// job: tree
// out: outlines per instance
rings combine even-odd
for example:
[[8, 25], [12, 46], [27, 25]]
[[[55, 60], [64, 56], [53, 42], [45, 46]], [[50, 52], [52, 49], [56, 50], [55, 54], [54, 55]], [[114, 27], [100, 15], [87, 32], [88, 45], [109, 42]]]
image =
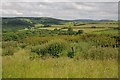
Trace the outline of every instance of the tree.
[[68, 34], [71, 35], [75, 34], [75, 33], [71, 27], [69, 27], [67, 31]]
[[69, 29], [69, 27], [73, 27], [74, 25], [74, 23], [73, 22], [69, 22], [65, 24], [67, 28], [68, 27]]
[[68, 27], [67, 33], [70, 35], [74, 34], [74, 32], [72, 28], [74, 25], [74, 23], [72, 22], [67, 22], [69, 23], [66, 23], [67, 28]]

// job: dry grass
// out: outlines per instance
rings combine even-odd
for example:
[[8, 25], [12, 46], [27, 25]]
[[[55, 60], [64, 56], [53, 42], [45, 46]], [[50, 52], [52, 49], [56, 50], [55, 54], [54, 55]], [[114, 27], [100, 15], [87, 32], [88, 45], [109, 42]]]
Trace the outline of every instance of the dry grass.
[[29, 51], [23, 49], [14, 54], [16, 55], [10, 56], [4, 56], [3, 59], [3, 78], [84, 78], [117, 78], [118, 76], [118, 65], [116, 60], [103, 60], [105, 61], [99, 60], [85, 60], [79, 59], [81, 60], [71, 59], [66, 57], [56, 58], [48, 58], [45, 60], [40, 59], [36, 59], [31, 61], [29, 58]]

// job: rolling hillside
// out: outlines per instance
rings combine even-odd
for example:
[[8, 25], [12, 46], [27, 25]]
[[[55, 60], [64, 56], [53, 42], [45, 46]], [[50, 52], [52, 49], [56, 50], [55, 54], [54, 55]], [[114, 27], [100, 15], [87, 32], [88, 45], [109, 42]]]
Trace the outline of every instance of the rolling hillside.
[[36, 24], [51, 25], [63, 25], [68, 22], [72, 22], [75, 24], [73, 25], [78, 24], [78, 26], [84, 25], [82, 26], [86, 27], [88, 23], [89, 25], [92, 24], [104, 23], [108, 25], [109, 24], [117, 24], [117, 21], [109, 20], [97, 20], [85, 19], [71, 20], [63, 20], [54, 18], [46, 17], [12, 17], [14, 18], [7, 17], [3, 17], [2, 20], [2, 25], [3, 29], [12, 29], [10, 28], [14, 29], [12, 28], [17, 29], [21, 29], [30, 27], [34, 27]]

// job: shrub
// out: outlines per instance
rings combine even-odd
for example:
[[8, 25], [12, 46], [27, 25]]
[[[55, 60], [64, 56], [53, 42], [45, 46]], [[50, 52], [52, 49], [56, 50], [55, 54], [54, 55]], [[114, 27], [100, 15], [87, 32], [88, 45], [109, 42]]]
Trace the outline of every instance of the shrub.
[[51, 25], [47, 24], [45, 24], [44, 27], [51, 27]]
[[63, 27], [60, 29], [68, 29], [68, 27]]
[[51, 55], [56, 56], [60, 56], [60, 54], [66, 47], [65, 48], [66, 44], [65, 46], [66, 43], [64, 41], [60, 40], [52, 40], [54, 41], [50, 41], [48, 44], [48, 53]]
[[17, 53], [17, 48], [13, 47], [8, 47], [3, 49], [2, 50], [2, 56], [8, 56], [13, 55], [16, 51]]
[[16, 41], [12, 41], [4, 42], [3, 40], [2, 44], [2, 48], [13, 47], [17, 47], [17, 43], [18, 44]]
[[22, 48], [24, 48], [28, 45], [24, 43], [18, 45]]
[[96, 47], [89, 49], [88, 54], [89, 52], [89, 59], [97, 59], [101, 60], [108, 59], [117, 59], [117, 55], [118, 55], [117, 49], [111, 48], [112, 47], [103, 48], [99, 47], [95, 48]]
[[96, 28], [96, 26], [91, 26], [91, 28]]
[[37, 53], [39, 55], [43, 55], [41, 56], [47, 55], [51, 55], [57, 57], [59, 57], [60, 56], [62, 51], [66, 49], [67, 49], [66, 42], [62, 40], [57, 39], [59, 40], [54, 40], [50, 41], [47, 43], [37, 46], [34, 47], [30, 50], [33, 52]]
[[82, 34], [83, 32], [83, 30], [78, 30], [77, 34]]
[[31, 52], [34, 52], [41, 56], [47, 55], [45, 54], [48, 52], [47, 49], [48, 46], [44, 44], [42, 45], [40, 45], [32, 47]]
[[38, 45], [44, 44], [48, 42], [50, 38], [48, 37], [39, 37], [33, 36], [35, 37], [28, 37], [19, 41], [21, 43], [22, 43], [35, 46]]
[[74, 52], [73, 47], [70, 48], [73, 49], [69, 52], [68, 52], [67, 56], [71, 58], [75, 57], [74, 56], [75, 50]]
[[73, 28], [69, 27], [67, 31], [67, 34], [70, 35], [75, 35], [77, 33], [73, 31]]
[[18, 51], [18, 43], [16, 41], [12, 41], [4, 42], [3, 40], [2, 45], [2, 56], [11, 55], [12, 55], [16, 52]]
[[73, 32], [73, 28], [69, 27], [68, 30], [68, 32]]
[[54, 31], [58, 31], [57, 27], [56, 29], [55, 27]]
[[89, 48], [90, 50], [91, 44], [87, 42], [81, 42], [77, 43], [74, 43], [74, 48], [75, 46], [74, 50], [75, 48], [75, 53], [76, 55], [74, 56], [79, 57], [84, 59], [88, 59], [89, 55], [88, 52]]
[[5, 34], [4, 33], [2, 37], [4, 41], [11, 41], [11, 40], [15, 41], [19, 39], [19, 36], [13, 32], [9, 32]]

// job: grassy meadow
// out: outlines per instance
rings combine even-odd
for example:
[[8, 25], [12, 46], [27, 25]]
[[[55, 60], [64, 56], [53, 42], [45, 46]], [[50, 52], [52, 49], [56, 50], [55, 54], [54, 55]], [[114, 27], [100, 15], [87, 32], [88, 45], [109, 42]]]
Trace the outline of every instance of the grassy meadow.
[[79, 59], [81, 60], [72, 59], [64, 57], [58, 58], [49, 58], [44, 60], [42, 59], [36, 59], [31, 61], [26, 53], [29, 51], [21, 50], [13, 56], [12, 57], [10, 56], [3, 57], [3, 78], [117, 78], [118, 76], [118, 64], [116, 60], [89, 60]]
[[[116, 23], [117, 22], [106, 22], [90, 23], [86, 22], [88, 23], [80, 23], [82, 24], [75, 26], [77, 25], [67, 24], [69, 25], [64, 24], [60, 25], [49, 25], [45, 26], [40, 24], [33, 24], [36, 26], [32, 27], [28, 27], [23, 29], [23, 26], [21, 29], [11, 30], [5, 27], [5, 29], [3, 26], [2, 47], [0, 50], [2, 50], [2, 77], [5, 78], [118, 78], [118, 54], [119, 42], [118, 44], [119, 38], [118, 32], [119, 30]], [[8, 25], [9, 24], [5, 24], [5, 26]], [[23, 25], [23, 21], [21, 24]]]

